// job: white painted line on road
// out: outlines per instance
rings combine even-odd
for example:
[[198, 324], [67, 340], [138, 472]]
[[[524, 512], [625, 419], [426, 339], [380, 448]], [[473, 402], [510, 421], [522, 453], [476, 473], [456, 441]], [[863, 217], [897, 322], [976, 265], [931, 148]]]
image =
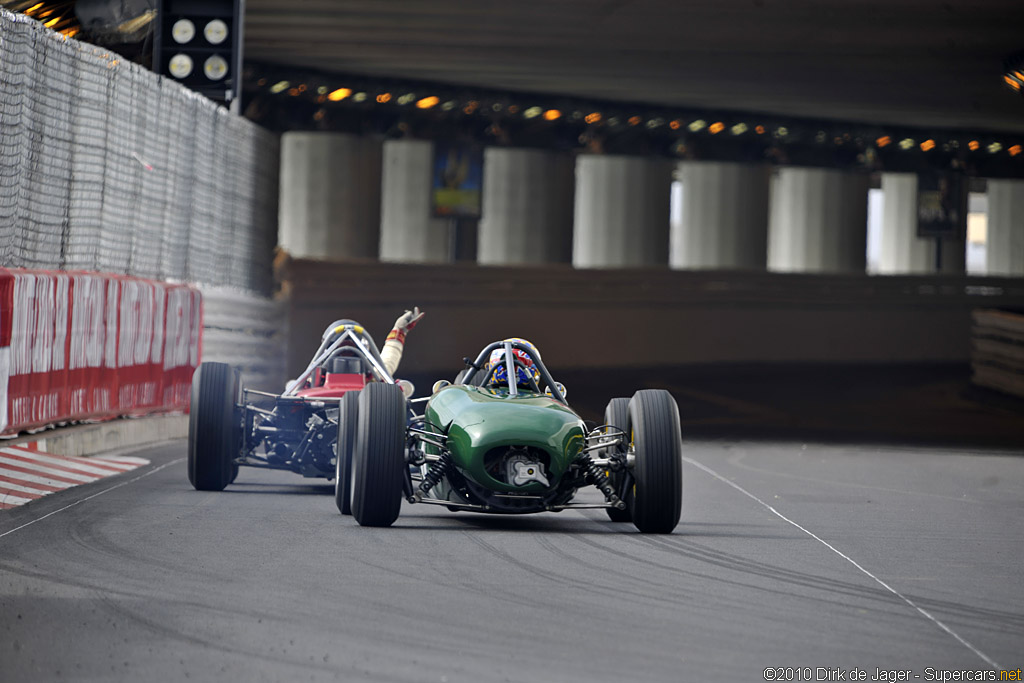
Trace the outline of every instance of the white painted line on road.
[[815, 534], [779, 512], [773, 507], [742, 487], [699, 462], [685, 456], [683, 460], [733, 488], [760, 504], [778, 517], [814, 539], [847, 561], [863, 573], [925, 617], [954, 638], [980, 658], [997, 672], [1004, 670], [998, 664], [938, 619], [872, 573], [848, 556]]
[[35, 495], [40, 497], [52, 492], [12, 482], [0, 481], [0, 491], [4, 491], [8, 490]]
[[[17, 446], [0, 448], [0, 509], [6, 510], [28, 503], [45, 495], [132, 470], [149, 462], [140, 458], [119, 458], [115, 461], [94, 459], [84, 457], [56, 455]], [[33, 493], [37, 495], [19, 495], [22, 493]]]
[[29, 502], [35, 498], [23, 498], [13, 494], [4, 494], [2, 500], [2, 505], [12, 507], [22, 505]]
[[38, 463], [51, 465], [101, 477], [117, 472], [131, 470], [135, 465], [124, 465], [105, 462], [100, 457], [94, 458], [72, 458], [64, 456], [57, 456], [38, 451], [15, 447], [7, 449], [0, 449], [0, 453], [16, 458], [29, 458]]
[[92, 460], [98, 460], [110, 465], [120, 467], [124, 469], [131, 469], [138, 466], [149, 464], [150, 461], [144, 458], [131, 456], [110, 456], [100, 455], [89, 459]]
[[6, 532], [0, 534], [0, 539], [45, 519], [116, 489], [138, 481], [172, 465], [182, 462], [186, 458], [178, 458], [155, 468], [133, 478], [114, 485], [80, 500], [74, 502], [64, 507], [49, 513]]
[[0, 453], [0, 468], [8, 469], [28, 473], [36, 473], [50, 476], [69, 483], [87, 483], [106, 476], [80, 472], [70, 471], [70, 468], [58, 466], [54, 467], [35, 458], [22, 458], [6, 457]]

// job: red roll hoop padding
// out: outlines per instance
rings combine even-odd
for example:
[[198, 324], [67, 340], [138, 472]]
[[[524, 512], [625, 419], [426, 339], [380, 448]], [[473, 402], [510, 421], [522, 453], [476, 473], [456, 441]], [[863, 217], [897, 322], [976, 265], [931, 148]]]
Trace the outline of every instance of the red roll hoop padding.
[[191, 377], [200, 360], [203, 318], [201, 293], [193, 286], [160, 282], [128, 276], [86, 272], [0, 269], [0, 433], [7, 434], [64, 422], [107, 419], [119, 416], [183, 410], [188, 407]]

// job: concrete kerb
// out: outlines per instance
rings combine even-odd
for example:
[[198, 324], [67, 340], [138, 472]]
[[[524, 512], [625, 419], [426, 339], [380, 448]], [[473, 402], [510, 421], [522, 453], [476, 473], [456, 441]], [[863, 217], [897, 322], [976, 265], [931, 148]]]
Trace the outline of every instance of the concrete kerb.
[[171, 440], [188, 437], [188, 414], [178, 413], [115, 419], [96, 423], [72, 425], [50, 429], [33, 434], [24, 434], [0, 441], [0, 447], [16, 445], [25, 446], [32, 444], [41, 451], [57, 455], [74, 456], [91, 456], [123, 451]]

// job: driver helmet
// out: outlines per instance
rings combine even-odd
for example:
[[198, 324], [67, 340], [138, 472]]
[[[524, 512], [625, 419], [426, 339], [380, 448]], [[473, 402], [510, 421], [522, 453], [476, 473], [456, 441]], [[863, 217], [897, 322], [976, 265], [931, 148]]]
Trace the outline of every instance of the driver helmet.
[[[371, 336], [357, 321], [350, 319], [340, 319], [333, 322], [327, 327], [322, 336], [323, 343], [328, 345], [332, 344], [347, 330], [351, 331], [363, 339], [372, 348], [374, 344]], [[350, 338], [345, 340], [342, 344], [322, 365], [325, 372], [346, 372], [350, 370], [335, 370], [334, 360], [340, 358], [356, 358], [361, 359], [361, 354], [357, 355], [355, 342]], [[363, 366], [361, 362], [359, 367]]]
[[[538, 385], [541, 379], [539, 371], [535, 366], [529, 354], [517, 348], [512, 349], [513, 356], [517, 361], [521, 362], [523, 367], [516, 366], [516, 385], [526, 387], [531, 386], [531, 377]], [[504, 347], [499, 347], [492, 351], [484, 370], [489, 373], [491, 368], [495, 368], [493, 375], [491, 375], [490, 386], [508, 386], [508, 375]], [[540, 360], [540, 353], [536, 346], [524, 338], [509, 338], [502, 341], [519, 343], [528, 346], [536, 357]]]
[[[322, 336], [322, 342], [332, 343], [347, 330], [353, 331], [372, 347], [376, 345], [375, 344], [372, 337], [366, 329], [356, 321], [349, 319], [340, 319], [333, 322], [327, 327]], [[346, 340], [341, 348], [356, 346], [352, 341]]]

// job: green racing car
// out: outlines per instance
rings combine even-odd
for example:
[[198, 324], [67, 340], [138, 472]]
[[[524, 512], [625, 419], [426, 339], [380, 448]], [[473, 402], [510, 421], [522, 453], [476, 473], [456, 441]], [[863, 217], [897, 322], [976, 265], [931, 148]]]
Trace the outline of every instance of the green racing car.
[[[672, 533], [680, 520], [682, 498], [682, 445], [678, 406], [667, 390], [642, 389], [629, 398], [613, 398], [606, 408], [603, 425], [590, 426], [567, 404], [564, 387], [553, 379], [533, 344], [519, 338], [490, 343], [452, 382], [436, 382], [431, 397], [408, 400], [394, 384], [370, 383], [349, 400], [349, 410], [342, 409], [337, 446], [339, 469], [336, 496], [339, 509], [364, 526], [391, 526], [399, 516], [402, 501], [483, 513], [521, 514], [584, 508], [604, 508], [614, 522], [631, 522], [643, 533]], [[605, 499], [598, 503], [574, 502], [578, 490], [594, 485]]]

